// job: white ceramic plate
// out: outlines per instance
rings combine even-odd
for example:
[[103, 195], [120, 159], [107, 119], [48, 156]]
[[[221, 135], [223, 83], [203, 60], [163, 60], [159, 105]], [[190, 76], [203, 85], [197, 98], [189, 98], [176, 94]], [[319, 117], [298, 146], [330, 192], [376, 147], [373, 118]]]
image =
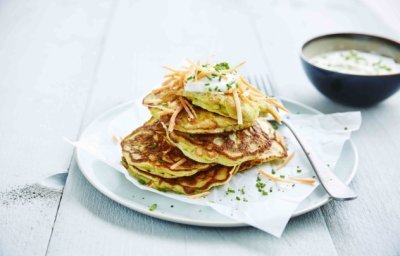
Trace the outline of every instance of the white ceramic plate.
[[[144, 214], [157, 218], [178, 223], [202, 226], [223, 227], [231, 227], [246, 226], [247, 224], [235, 221], [219, 214], [207, 206], [200, 206], [189, 204], [171, 199], [149, 191], [141, 190], [125, 179], [124, 175], [116, 171], [112, 168], [97, 160], [88, 153], [83, 150], [78, 148], [76, 153], [77, 155], [77, 161], [82, 173], [92, 185], [102, 193], [111, 199], [129, 208]], [[358, 156], [357, 151], [354, 145], [351, 141], [347, 141], [344, 146], [342, 153], [335, 169], [335, 173], [344, 181], [348, 184], [353, 178], [356, 172], [358, 163]], [[330, 199], [328, 195], [320, 185], [316, 190], [298, 206], [292, 217], [299, 216], [315, 209], [327, 203]], [[114, 116], [122, 111], [126, 111], [128, 108], [133, 109], [133, 102], [129, 102], [115, 107], [102, 115], [90, 124], [82, 134], [81, 139], [96, 130], [97, 127], [111, 121]], [[289, 100], [283, 100], [283, 103], [288, 110], [293, 113], [310, 114], [316, 114], [320, 112], [303, 104]], [[158, 205], [157, 210], [153, 211], [149, 211], [149, 206], [155, 203]]]

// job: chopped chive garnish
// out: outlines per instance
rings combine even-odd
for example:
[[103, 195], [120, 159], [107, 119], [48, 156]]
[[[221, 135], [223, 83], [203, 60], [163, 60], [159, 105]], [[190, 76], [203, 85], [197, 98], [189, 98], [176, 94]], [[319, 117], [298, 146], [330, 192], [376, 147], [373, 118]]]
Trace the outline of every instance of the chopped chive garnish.
[[215, 71], [216, 70], [217, 71], [226, 70], [230, 69], [229, 64], [226, 62], [222, 62], [217, 64], [214, 66]]
[[277, 122], [275, 121], [270, 121], [270, 123], [274, 130], [278, 130], [279, 126]]
[[240, 201], [241, 200], [239, 196], [236, 196], [236, 200]]
[[280, 175], [280, 178], [285, 178], [285, 175]]
[[154, 149], [158, 146], [156, 145], [158, 144], [154, 143], [150, 145], [149, 146], [150, 149]]
[[276, 174], [276, 173], [275, 169], [272, 169], [271, 172], [272, 174]]
[[236, 191], [230, 188], [228, 188], [226, 192], [226, 194], [232, 193], [236, 193], [234, 192]]
[[149, 207], [149, 211], [153, 211], [157, 208], [157, 204], [153, 203], [155, 204], [153, 204], [150, 206]]

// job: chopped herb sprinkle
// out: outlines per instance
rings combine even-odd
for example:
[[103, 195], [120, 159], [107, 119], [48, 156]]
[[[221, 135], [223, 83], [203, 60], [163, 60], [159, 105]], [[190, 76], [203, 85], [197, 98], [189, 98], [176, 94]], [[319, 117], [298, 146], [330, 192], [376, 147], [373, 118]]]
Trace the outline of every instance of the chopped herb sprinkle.
[[153, 203], [155, 204], [153, 204], [150, 206], [149, 207], [149, 211], [153, 211], [157, 208], [157, 204]]
[[256, 187], [260, 189], [264, 188], [266, 185], [265, 183], [258, 182], [257, 184], [256, 182]]
[[273, 129], [278, 130], [279, 126], [277, 122], [275, 121], [271, 121], [270, 123], [273, 128]]
[[230, 69], [229, 64], [226, 62], [222, 62], [217, 64], [214, 66], [215, 71], [216, 70], [217, 71], [226, 70]]
[[236, 193], [234, 192], [236, 191], [230, 188], [228, 188], [226, 192], [226, 194], [232, 193]]
[[158, 144], [154, 143], [150, 145], [149, 144], [149, 149], [154, 149], [158, 146], [156, 145]]

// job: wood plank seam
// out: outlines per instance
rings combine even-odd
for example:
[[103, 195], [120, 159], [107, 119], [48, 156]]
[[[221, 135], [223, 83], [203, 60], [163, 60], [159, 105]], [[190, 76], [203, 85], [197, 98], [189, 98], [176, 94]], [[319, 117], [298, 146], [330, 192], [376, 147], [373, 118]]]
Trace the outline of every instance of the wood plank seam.
[[[248, 17], [249, 21], [249, 23], [252, 29], [256, 39], [256, 41], [259, 47], [259, 51], [261, 52], [261, 56], [266, 66], [266, 70], [267, 74], [268, 75], [271, 82], [275, 85], [275, 81], [273, 73], [267, 56], [264, 48], [259, 34], [255, 23], [251, 15], [247, 12], [245, 12]], [[324, 223], [325, 227], [329, 234], [330, 241], [332, 245], [335, 250], [336, 255], [338, 255], [338, 250], [332, 238], [330, 230], [328, 227], [326, 218], [321, 209], [322, 208], [319, 208], [314, 211], [318, 211], [318, 213], [322, 216]], [[277, 95], [279, 91], [280, 90], [276, 88], [276, 86], [271, 85], [275, 91], [274, 92], [275, 96]]]
[[[90, 84], [88, 95], [83, 113], [82, 118], [76, 139], [78, 139], [84, 127], [84, 120], [85, 120], [92, 96], [93, 88], [95, 87], [97, 75], [102, 58], [104, 51], [105, 46], [110, 29], [119, 0], [115, 0], [117, 1], [113, 1], [112, 7], [110, 8], [110, 12], [108, 16], [104, 31], [104, 34], [101, 41], [99, 54]], [[59, 199], [56, 212], [52, 226], [47, 245], [45, 255], [48, 255], [49, 245], [50, 245], [57, 219], [64, 192], [64, 188], [61, 194], [60, 199]], [[69, 166], [67, 170], [69, 172], [75, 156], [75, 149], [70, 157]], [[68, 176], [64, 187], [68, 184]]]

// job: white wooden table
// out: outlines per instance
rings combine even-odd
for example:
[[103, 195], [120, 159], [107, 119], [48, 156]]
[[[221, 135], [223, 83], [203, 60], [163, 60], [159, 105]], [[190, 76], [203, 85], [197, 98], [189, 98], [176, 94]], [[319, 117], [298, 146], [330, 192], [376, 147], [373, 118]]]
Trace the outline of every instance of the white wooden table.
[[[86, 1], [4, 0], [0, 5], [0, 255], [268, 255], [400, 255], [400, 156], [400, 93], [373, 108], [362, 109], [363, 123], [361, 130], [354, 135], [354, 140], [359, 149], [360, 165], [352, 186], [359, 195], [357, 200], [349, 202], [332, 202], [321, 208], [303, 216], [291, 220], [282, 238], [278, 239], [253, 228], [201, 228], [170, 223], [145, 216], [128, 209], [110, 200], [97, 191], [85, 180], [76, 164], [72, 148], [61, 140], [63, 136], [76, 139], [84, 128], [98, 115], [112, 106], [142, 95], [158, 84], [163, 73], [160, 65], [175, 65], [187, 57], [196, 58], [215, 54], [221, 58], [236, 62], [247, 60], [248, 64], [244, 72], [269, 73], [279, 87], [279, 95], [300, 101], [326, 113], [354, 110], [329, 101], [315, 90], [308, 81], [300, 65], [299, 50], [304, 41], [319, 34], [343, 31], [366, 32], [400, 39], [396, 26], [384, 22], [397, 20], [400, 4], [390, 6], [382, 4], [376, 13], [371, 7], [375, 4], [353, 0], [331, 1], [304, 0], [298, 1], [248, 1], [244, 0], [196, 1], [90, 0]], [[31, 195], [32, 184], [52, 174], [66, 170], [70, 171], [63, 193]]]

